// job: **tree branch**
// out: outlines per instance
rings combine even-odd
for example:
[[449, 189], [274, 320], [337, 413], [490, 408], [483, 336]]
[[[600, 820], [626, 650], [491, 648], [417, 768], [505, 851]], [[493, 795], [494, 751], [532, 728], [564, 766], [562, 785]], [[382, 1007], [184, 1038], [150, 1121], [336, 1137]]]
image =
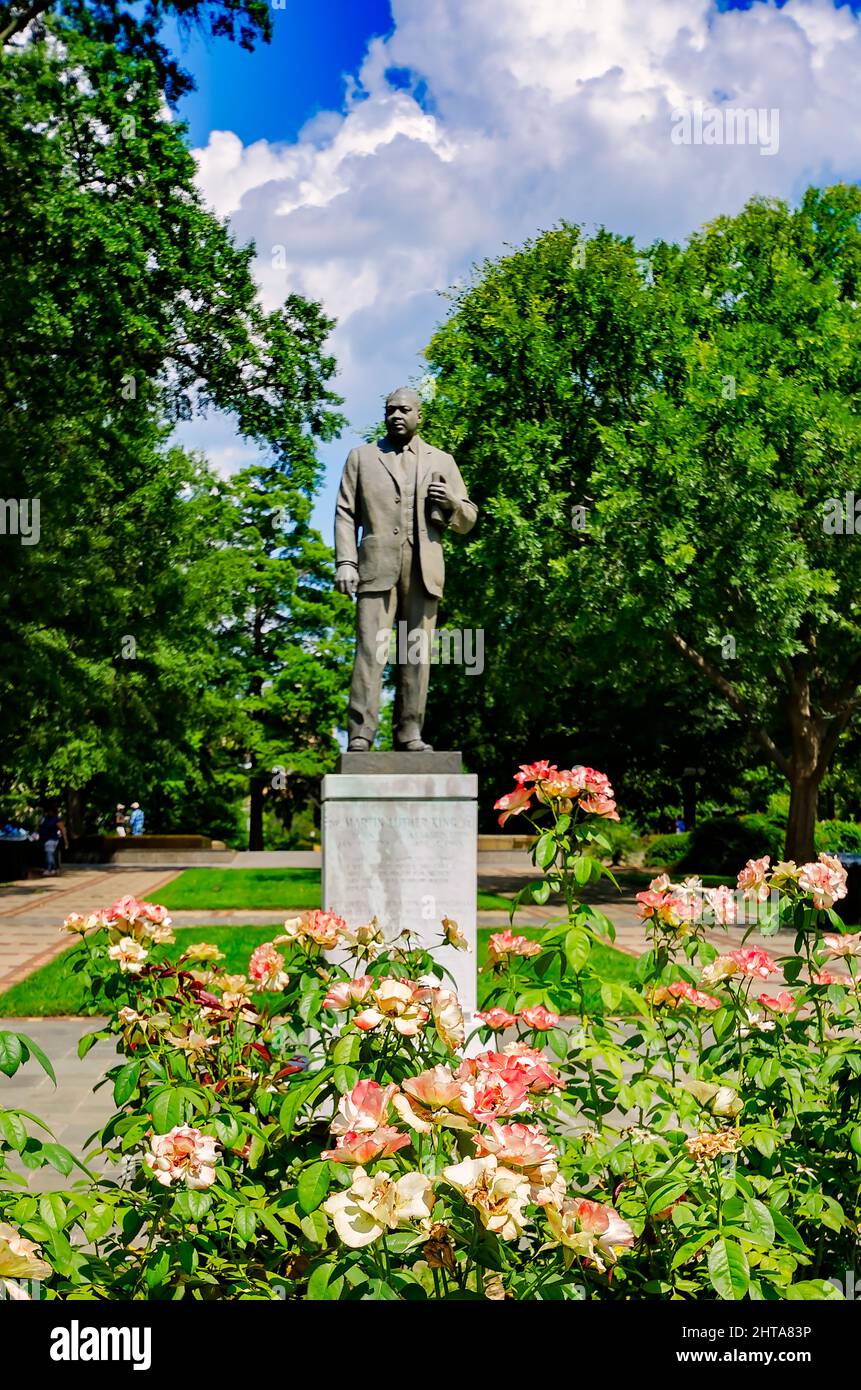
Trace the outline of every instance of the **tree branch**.
[[742, 716], [757, 742], [783, 774], [789, 778], [791, 771], [790, 761], [781, 751], [763, 726], [754, 722], [737, 689], [707, 658], [693, 648], [678, 633], [671, 633], [671, 641], [677, 649], [700, 674], [704, 675], [723, 696], [735, 712]]

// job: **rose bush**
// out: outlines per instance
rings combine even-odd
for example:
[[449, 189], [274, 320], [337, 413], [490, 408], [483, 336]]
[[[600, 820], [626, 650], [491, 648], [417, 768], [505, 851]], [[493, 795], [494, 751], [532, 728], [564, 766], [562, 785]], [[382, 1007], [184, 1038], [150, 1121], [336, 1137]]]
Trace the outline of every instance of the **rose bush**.
[[[48, 1296], [65, 1298], [526, 1299], [756, 1299], [837, 1297], [830, 1281], [856, 1265], [861, 1178], [861, 1062], [857, 971], [861, 935], [844, 932], [833, 906], [845, 893], [845, 874], [828, 854], [805, 866], [753, 859], [740, 872], [736, 891], [658, 877], [637, 899], [650, 946], [637, 963], [636, 987], [605, 980], [598, 1009], [589, 1008], [593, 948], [614, 938], [612, 922], [580, 891], [604, 874], [602, 822], [617, 818], [612, 786], [593, 768], [560, 770], [540, 761], [521, 767], [498, 807], [503, 822], [518, 813], [534, 828], [537, 877], [512, 904], [512, 926], [491, 936], [478, 1015], [466, 1020], [441, 961], [467, 945], [457, 923], [444, 919], [437, 948], [428, 951], [407, 926], [388, 942], [376, 922], [349, 925], [331, 912], [304, 913], [251, 955], [245, 975], [222, 973], [217, 948], [198, 944], [172, 959], [173, 931], [165, 909], [126, 898], [87, 918], [72, 916], [64, 928], [82, 938], [70, 957], [109, 1023], [83, 1042], [114, 1038], [122, 1056], [107, 1076], [117, 1110], [98, 1136], [89, 1162], [104, 1170], [61, 1194], [0, 1198], [0, 1278], [30, 1261], [46, 1265]], [[514, 929], [517, 906], [525, 898], [560, 906], [537, 942]], [[43, 1143], [39, 1155], [69, 1173], [72, 1159]]]

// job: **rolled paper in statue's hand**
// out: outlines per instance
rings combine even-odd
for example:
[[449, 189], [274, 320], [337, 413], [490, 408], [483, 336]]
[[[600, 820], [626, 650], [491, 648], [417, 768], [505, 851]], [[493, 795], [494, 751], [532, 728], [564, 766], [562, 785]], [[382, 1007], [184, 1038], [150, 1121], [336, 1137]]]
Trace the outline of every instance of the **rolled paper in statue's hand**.
[[[432, 500], [429, 512], [429, 518], [432, 523], [442, 528], [447, 526], [448, 519], [447, 514], [440, 504]], [[438, 472], [433, 472], [432, 477], [432, 483], [441, 483], [445, 481], [443, 473]]]

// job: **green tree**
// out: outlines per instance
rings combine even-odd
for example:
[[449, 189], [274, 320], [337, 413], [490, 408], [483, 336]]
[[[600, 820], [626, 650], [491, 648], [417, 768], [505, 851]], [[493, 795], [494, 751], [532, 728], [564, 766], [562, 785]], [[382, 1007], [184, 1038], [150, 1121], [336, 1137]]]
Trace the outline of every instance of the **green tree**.
[[228, 493], [232, 516], [229, 562], [233, 609], [222, 628], [225, 664], [238, 695], [240, 709], [237, 734], [243, 751], [249, 791], [249, 850], [264, 849], [264, 807], [279, 804], [286, 818], [303, 805], [322, 772], [332, 765], [338, 747], [334, 731], [343, 718], [349, 678], [348, 662], [352, 604], [332, 589], [333, 554], [309, 524], [310, 500], [286, 484], [283, 472], [276, 465], [261, 463], [244, 469], [231, 480]]
[[[189, 780], [195, 749], [222, 768], [214, 781], [223, 785], [235, 712], [217, 666], [223, 655], [216, 629], [234, 603], [226, 559], [231, 534], [209, 470], [168, 443], [174, 422], [211, 406], [233, 414], [240, 432], [271, 458], [296, 505], [314, 494], [320, 475], [315, 439], [330, 436], [340, 423], [328, 384], [335, 365], [322, 348], [331, 325], [317, 306], [292, 295], [272, 313], [262, 311], [251, 272], [253, 246], [236, 247], [226, 228], [202, 206], [182, 126], [163, 117], [158, 75], [150, 62], [48, 19], [61, 43], [33, 41], [5, 53], [0, 69], [0, 220], [5, 252], [0, 277], [0, 490], [4, 499], [40, 499], [39, 544], [0, 536], [0, 658], [0, 729], [5, 785], [68, 791], [76, 824], [84, 820], [86, 794], [134, 764], [134, 748], [157, 755], [167, 781]], [[208, 732], [194, 726], [198, 708]]]
[[482, 511], [483, 527], [455, 563], [454, 599], [462, 613], [479, 599], [512, 708], [531, 720], [558, 695], [556, 678], [535, 695], [535, 663], [553, 674], [579, 668], [594, 686], [666, 679], [668, 650], [711, 686], [745, 734], [790, 783], [787, 855], [812, 856], [818, 792], [839, 741], [858, 710], [861, 654], [858, 602], [861, 554], [852, 535], [829, 535], [826, 509], [852, 489], [860, 438], [858, 421], [861, 239], [859, 189], [808, 190], [798, 208], [756, 199], [735, 218], [719, 218], [681, 247], [659, 243], [639, 252], [632, 242], [600, 232], [584, 245], [575, 228], [563, 227], [493, 265], [457, 297], [452, 315], [435, 336], [427, 353], [438, 384], [429, 426], [436, 441], [457, 452]]
[[169, 102], [175, 103], [181, 95], [194, 87], [191, 77], [181, 69], [159, 36], [166, 18], [174, 18], [182, 29], [207, 28], [212, 36], [226, 37], [252, 52], [257, 41], [270, 42], [272, 30], [270, 6], [265, 0], [144, 0], [143, 4], [124, 3], [120, 0], [8, 0], [0, 6], [0, 52], [17, 43], [26, 30], [39, 40], [51, 26], [50, 19], [59, 20], [65, 32], [71, 30], [113, 46], [122, 53], [145, 58], [152, 64], [158, 82]]

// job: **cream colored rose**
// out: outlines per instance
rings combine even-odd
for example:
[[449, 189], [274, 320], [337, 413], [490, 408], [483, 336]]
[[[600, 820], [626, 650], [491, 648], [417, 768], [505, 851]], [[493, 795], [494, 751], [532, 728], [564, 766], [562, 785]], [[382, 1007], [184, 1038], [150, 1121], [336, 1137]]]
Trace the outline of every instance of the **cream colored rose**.
[[476, 1209], [483, 1226], [503, 1239], [514, 1240], [522, 1235], [527, 1219], [522, 1208], [530, 1201], [530, 1184], [525, 1175], [499, 1166], [495, 1155], [468, 1160], [443, 1169], [443, 1178], [460, 1192], [468, 1203]]
[[432, 1181], [420, 1173], [409, 1173], [395, 1180], [387, 1173], [378, 1173], [372, 1177], [361, 1167], [357, 1167], [350, 1188], [330, 1196], [323, 1205], [323, 1209], [332, 1219], [339, 1238], [350, 1248], [361, 1248], [370, 1244], [385, 1232], [410, 1221], [429, 1222], [433, 1206]]

